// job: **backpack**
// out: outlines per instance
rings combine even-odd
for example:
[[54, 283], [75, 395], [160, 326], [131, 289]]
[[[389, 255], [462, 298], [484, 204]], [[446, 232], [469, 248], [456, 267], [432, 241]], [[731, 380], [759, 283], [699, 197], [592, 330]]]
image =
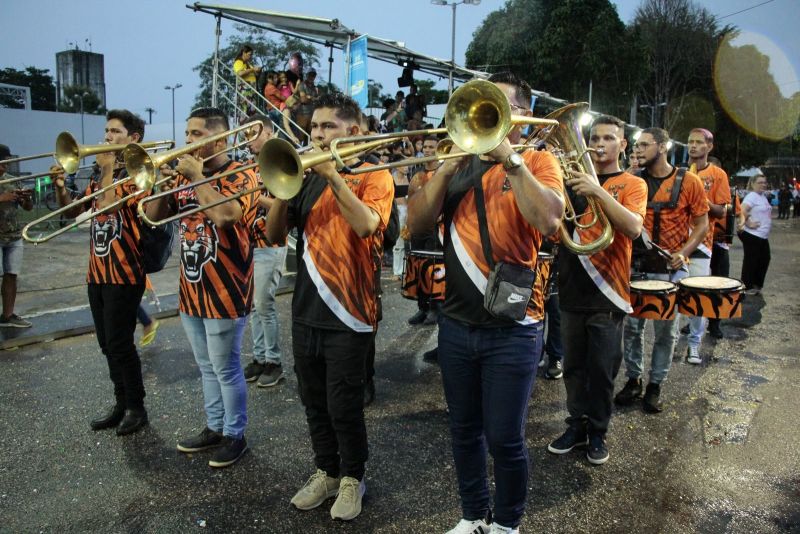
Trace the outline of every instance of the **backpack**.
[[143, 264], [145, 273], [149, 274], [161, 271], [165, 266], [171, 255], [175, 239], [175, 232], [176, 222], [167, 224], [153, 228], [143, 224], [140, 239], [140, 245], [143, 257]]

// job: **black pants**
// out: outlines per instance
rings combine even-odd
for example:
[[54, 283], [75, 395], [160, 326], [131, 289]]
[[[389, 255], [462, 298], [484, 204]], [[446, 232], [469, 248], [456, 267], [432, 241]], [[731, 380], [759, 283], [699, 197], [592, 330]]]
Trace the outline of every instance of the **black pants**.
[[758, 237], [748, 232], [742, 232], [738, 234], [743, 246], [743, 260], [742, 265], [741, 278], [747, 289], [756, 288], [763, 288], [766, 274], [771, 259], [770, 248], [768, 239]]
[[332, 477], [347, 476], [361, 480], [364, 474], [368, 451], [363, 405], [366, 357], [374, 338], [374, 333], [360, 333], [314, 328], [294, 322], [292, 328], [295, 368], [301, 400], [304, 405], [317, 467]]
[[88, 284], [88, 296], [99, 345], [108, 362], [110, 377], [114, 386], [114, 393], [117, 403], [123, 405], [128, 409], [143, 409], [145, 393], [142, 376], [141, 363], [134, 341], [137, 311], [146, 285], [106, 284]]
[[[712, 255], [710, 265], [710, 273], [715, 276], [728, 277], [730, 276], [730, 266], [729, 253], [728, 249], [721, 247], [719, 243], [714, 243], [712, 249]], [[719, 327], [720, 319], [709, 319], [709, 330]]]
[[561, 331], [564, 348], [563, 377], [567, 394], [567, 407], [569, 414], [566, 420], [567, 424], [577, 428], [587, 422], [589, 434], [605, 435], [611, 418], [614, 381], [620, 367], [623, 356], [623, 329], [625, 314], [605, 312], [573, 312], [561, 310]]

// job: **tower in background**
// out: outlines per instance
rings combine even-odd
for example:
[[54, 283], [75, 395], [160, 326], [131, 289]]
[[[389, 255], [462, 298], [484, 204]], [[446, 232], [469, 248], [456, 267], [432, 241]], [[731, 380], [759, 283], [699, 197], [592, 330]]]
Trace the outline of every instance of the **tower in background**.
[[104, 55], [82, 50], [76, 48], [56, 53], [57, 89], [58, 106], [64, 99], [64, 88], [77, 85], [89, 87], [100, 100], [102, 106], [106, 107], [106, 99], [104, 75]]

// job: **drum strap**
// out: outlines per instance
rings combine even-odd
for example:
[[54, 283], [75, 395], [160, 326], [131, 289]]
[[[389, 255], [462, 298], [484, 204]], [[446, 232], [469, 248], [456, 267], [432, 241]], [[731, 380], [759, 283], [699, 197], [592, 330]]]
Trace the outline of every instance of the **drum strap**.
[[[675, 209], [678, 203], [684, 177], [687, 170], [685, 167], [680, 167], [679, 166], [669, 202], [653, 202], [652, 200], [656, 194], [661, 184], [661, 180], [649, 179], [643, 176], [648, 188], [648, 199], [647, 208], [653, 210], [654, 217], [653, 222], [653, 230], [651, 238], [653, 242], [658, 243], [660, 234], [660, 218], [662, 209]], [[643, 177], [641, 171], [637, 170], [634, 174], [639, 177]]]

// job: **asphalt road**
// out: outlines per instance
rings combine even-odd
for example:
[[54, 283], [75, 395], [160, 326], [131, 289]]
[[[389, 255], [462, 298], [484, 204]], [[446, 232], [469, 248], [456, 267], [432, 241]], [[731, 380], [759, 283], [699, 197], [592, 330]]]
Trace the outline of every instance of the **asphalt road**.
[[[446, 532], [460, 517], [439, 369], [422, 361], [421, 354], [435, 345], [436, 328], [406, 326], [405, 321], [416, 305], [398, 296], [397, 284], [386, 280], [385, 318], [377, 339], [377, 402], [366, 410], [371, 454], [367, 470], [367, 494], [362, 515], [348, 524], [330, 520], [329, 503], [309, 512], [294, 511], [288, 500], [313, 470], [310, 446], [289, 352], [289, 294], [278, 298], [287, 381], [267, 391], [250, 386], [248, 440], [252, 451], [235, 467], [216, 471], [207, 466], [208, 454], [183, 455], [175, 450], [177, 440], [198, 431], [204, 424], [199, 374], [178, 318], [165, 319], [154, 345], [142, 351], [150, 424], [143, 432], [124, 438], [89, 430], [88, 419], [104, 408], [111, 394], [106, 365], [92, 334], [0, 352], [0, 532], [310, 532], [401, 533]], [[800, 403], [798, 347], [800, 219], [775, 222], [771, 239], [772, 261], [763, 297], [747, 298], [743, 318], [723, 323], [724, 341], [704, 340], [702, 367], [685, 364], [685, 339], [680, 340], [668, 381], [663, 385], [664, 413], [649, 416], [636, 407], [616, 412], [608, 438], [611, 459], [604, 466], [592, 467], [578, 451], [559, 457], [546, 453], [546, 444], [562, 431], [566, 397], [562, 381], [537, 380], [526, 431], [531, 460], [530, 492], [521, 532], [573, 533], [640, 532], [687, 533], [800, 533], [800, 433], [795, 419]], [[84, 302], [85, 242], [76, 233], [50, 248], [26, 249], [26, 276], [21, 279], [20, 308], [30, 313]], [[732, 273], [739, 273], [742, 246], [737, 242], [732, 251]], [[168, 290], [174, 270], [156, 280], [160, 292]], [[250, 342], [247, 338], [243, 359], [249, 359]]]

